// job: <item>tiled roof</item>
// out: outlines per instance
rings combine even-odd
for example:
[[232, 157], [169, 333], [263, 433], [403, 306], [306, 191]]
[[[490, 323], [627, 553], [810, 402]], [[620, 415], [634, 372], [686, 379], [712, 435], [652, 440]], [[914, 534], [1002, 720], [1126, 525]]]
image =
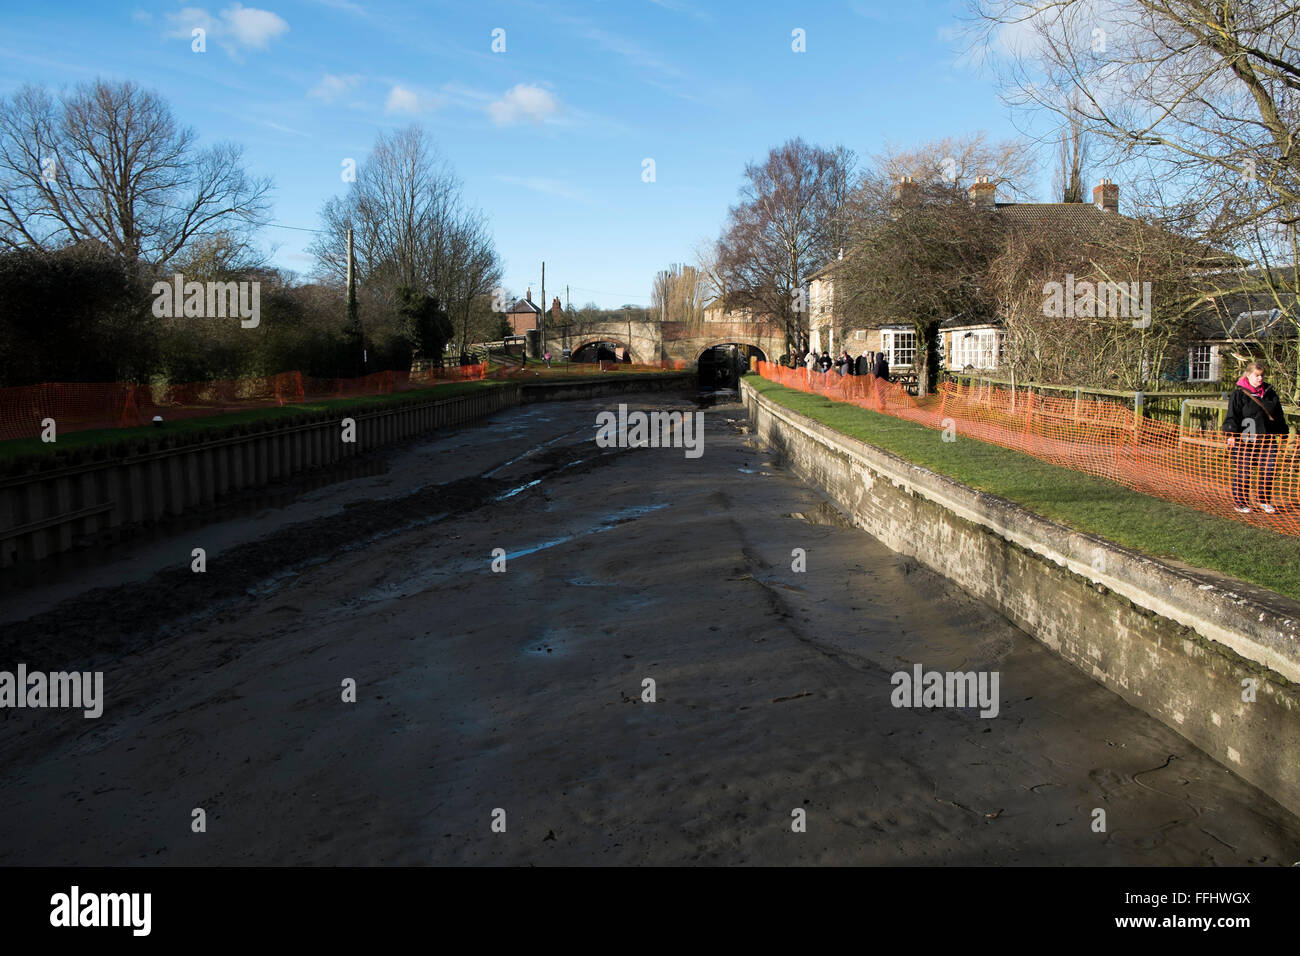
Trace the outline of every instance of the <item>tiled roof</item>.
[[[1255, 270], [1246, 273], [1230, 272], [1220, 275], [1225, 285], [1245, 284], [1255, 286], [1249, 291], [1236, 291], [1223, 294], [1213, 294], [1214, 285], [1209, 285], [1206, 292], [1212, 295], [1207, 302], [1197, 307], [1193, 320], [1202, 340], [1215, 341], [1294, 337], [1296, 333], [1293, 317], [1300, 316], [1300, 297], [1292, 291], [1300, 277], [1290, 267], [1272, 268], [1270, 280]], [[1269, 280], [1279, 290], [1276, 297], [1266, 288]]]
[[[1105, 211], [1093, 203], [999, 203], [994, 207], [1010, 225], [1032, 229], [1038, 236], [1066, 238], [1085, 241], [1107, 241], [1119, 238], [1123, 232], [1136, 229], [1152, 238], [1164, 240], [1184, 238], [1173, 232], [1119, 213]], [[1207, 261], [1225, 265], [1233, 265], [1242, 262], [1237, 257], [1206, 244], [1198, 244], [1192, 247]]]
[[507, 314], [528, 313], [539, 314], [543, 311], [537, 304], [520, 298], [507, 312]]
[[984, 315], [972, 315], [964, 313], [939, 322], [939, 329], [944, 330], [978, 327], [999, 327], [1004, 323], [1000, 317], [992, 317]]

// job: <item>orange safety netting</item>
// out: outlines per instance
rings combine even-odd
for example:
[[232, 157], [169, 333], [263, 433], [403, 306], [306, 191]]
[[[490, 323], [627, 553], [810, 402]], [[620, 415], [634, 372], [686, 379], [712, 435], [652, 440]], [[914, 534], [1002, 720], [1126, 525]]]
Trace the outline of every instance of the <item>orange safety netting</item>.
[[[869, 376], [843, 376], [758, 362], [760, 376], [788, 387], [911, 421], [957, 436], [974, 438], [1025, 453], [1051, 463], [1115, 481], [1135, 490], [1292, 535], [1300, 535], [1300, 446], [1295, 435], [1238, 437], [1230, 450], [1225, 433], [1152, 420], [1120, 404], [1090, 399], [1046, 397], [1027, 389], [944, 383], [936, 394], [918, 400], [897, 384]], [[1237, 500], [1251, 507], [1249, 515], [1233, 509]], [[1259, 510], [1262, 501], [1277, 507], [1274, 515]]]
[[50, 383], [33, 386], [0, 388], [0, 440], [40, 436], [46, 419], [54, 420], [58, 433], [116, 427], [131, 427], [149, 424], [156, 415], [167, 421], [319, 400], [391, 393], [458, 381], [484, 379], [486, 366], [480, 365], [429, 369], [421, 372], [383, 371], [352, 379], [316, 379], [292, 371], [264, 377], [165, 385], [138, 385], [119, 383]]

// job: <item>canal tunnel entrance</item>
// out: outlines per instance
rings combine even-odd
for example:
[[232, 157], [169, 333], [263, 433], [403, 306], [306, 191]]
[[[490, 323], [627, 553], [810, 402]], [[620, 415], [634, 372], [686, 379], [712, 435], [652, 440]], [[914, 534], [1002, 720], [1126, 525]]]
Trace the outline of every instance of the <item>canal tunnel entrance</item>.
[[603, 340], [587, 343], [574, 350], [570, 360], [576, 363], [619, 362], [628, 363], [632, 361], [630, 350], [622, 344], [612, 340]]
[[726, 343], [709, 347], [702, 352], [697, 361], [700, 388], [737, 388], [741, 375], [749, 370], [751, 357], [766, 361], [766, 355], [759, 347], [741, 343]]

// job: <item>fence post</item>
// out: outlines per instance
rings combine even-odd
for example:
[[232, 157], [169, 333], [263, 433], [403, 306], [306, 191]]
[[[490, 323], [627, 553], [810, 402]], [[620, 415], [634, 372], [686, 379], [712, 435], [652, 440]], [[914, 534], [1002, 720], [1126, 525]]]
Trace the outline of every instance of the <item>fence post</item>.
[[1188, 420], [1188, 411], [1187, 404], [1189, 399], [1181, 399], [1180, 406], [1180, 411], [1179, 420], [1180, 432], [1185, 432], [1189, 429]]
[[1135, 391], [1134, 396], [1134, 425], [1135, 443], [1137, 437], [1138, 431], [1143, 414], [1144, 398], [1144, 393], [1141, 391]]
[[1220, 397], [1225, 403], [1224, 408], [1220, 409], [1218, 417], [1218, 429], [1222, 431], [1228, 412], [1228, 407], [1226, 403], [1230, 400], [1230, 393], [1226, 392], [1221, 392]]
[[1081, 389], [1077, 386], [1075, 390], [1074, 419], [1077, 425], [1080, 419], [1079, 413], [1081, 396]]

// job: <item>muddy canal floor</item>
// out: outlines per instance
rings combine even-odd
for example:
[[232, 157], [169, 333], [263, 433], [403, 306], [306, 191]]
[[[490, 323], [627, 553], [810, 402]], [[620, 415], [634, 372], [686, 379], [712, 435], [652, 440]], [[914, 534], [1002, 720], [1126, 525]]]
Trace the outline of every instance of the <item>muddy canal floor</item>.
[[[620, 400], [637, 409], [697, 408], [685, 398], [651, 395], [527, 406], [475, 426], [373, 455], [373, 472], [245, 505], [168, 533], [53, 563], [0, 600], [0, 668], [103, 670], [105, 710], [98, 720], [61, 710], [0, 710], [0, 865], [185, 864], [1290, 864], [1300, 859], [1300, 819], [944, 581], [852, 528], [753, 439], [738, 404], [708, 406], [703, 457], [688, 459], [681, 449], [597, 449], [595, 415]], [[999, 672], [999, 710], [894, 708], [890, 675], [920, 663], [926, 670]], [[207, 572], [190, 571], [194, 547], [206, 548]], [[806, 551], [806, 572], [792, 571], [793, 550]], [[204, 810], [207, 832], [192, 831], [193, 810]], [[356, 681], [356, 703], [343, 701], [345, 680]], [[806, 812], [806, 832], [794, 832], [795, 810]], [[1106, 831], [1094, 831], [1095, 809], [1105, 810]]]

